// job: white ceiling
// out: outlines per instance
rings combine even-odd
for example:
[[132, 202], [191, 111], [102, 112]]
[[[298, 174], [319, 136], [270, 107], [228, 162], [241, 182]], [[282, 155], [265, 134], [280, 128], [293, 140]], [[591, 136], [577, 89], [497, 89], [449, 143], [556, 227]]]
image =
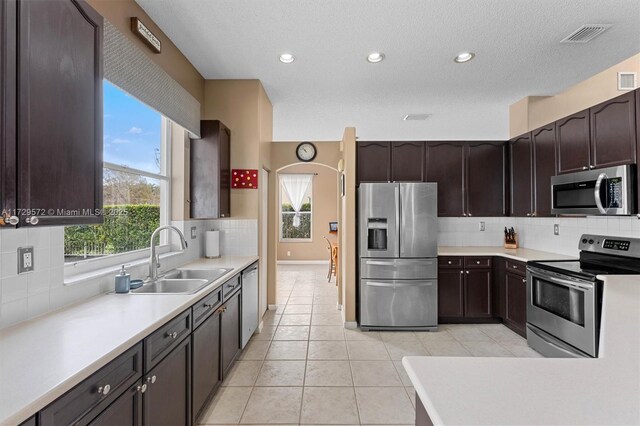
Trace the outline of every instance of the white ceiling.
[[[274, 106], [274, 140], [340, 140], [344, 127], [355, 126], [360, 140], [506, 139], [508, 135], [508, 105], [528, 95], [552, 95], [640, 52], [640, 0], [247, 0], [136, 0], [207, 79], [261, 79]], [[596, 23], [614, 24], [609, 30], [586, 45], [559, 44], [560, 40], [582, 25]], [[454, 55], [466, 50], [476, 52], [476, 59], [466, 64], [453, 63]], [[433, 113], [427, 121], [403, 122], [402, 117], [409, 113]], [[383, 51], [387, 58], [379, 64], [370, 64], [364, 59], [372, 51]], [[294, 53], [296, 61], [288, 66], [279, 62], [278, 55], [284, 52]]]

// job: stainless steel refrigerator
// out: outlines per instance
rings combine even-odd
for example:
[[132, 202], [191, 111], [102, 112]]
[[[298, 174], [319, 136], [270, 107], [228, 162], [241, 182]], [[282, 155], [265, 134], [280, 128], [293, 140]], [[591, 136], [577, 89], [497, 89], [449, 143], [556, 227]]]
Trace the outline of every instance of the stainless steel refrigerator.
[[359, 307], [360, 325], [362, 329], [382, 329], [437, 330], [437, 183], [362, 183], [358, 189], [359, 203]]

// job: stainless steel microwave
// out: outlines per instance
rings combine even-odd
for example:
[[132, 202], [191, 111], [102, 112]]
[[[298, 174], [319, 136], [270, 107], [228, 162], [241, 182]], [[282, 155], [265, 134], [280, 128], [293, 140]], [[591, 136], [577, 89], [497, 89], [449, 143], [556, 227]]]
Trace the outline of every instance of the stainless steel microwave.
[[552, 214], [583, 215], [629, 215], [634, 214], [635, 204], [635, 165], [630, 165], [583, 171], [551, 177]]

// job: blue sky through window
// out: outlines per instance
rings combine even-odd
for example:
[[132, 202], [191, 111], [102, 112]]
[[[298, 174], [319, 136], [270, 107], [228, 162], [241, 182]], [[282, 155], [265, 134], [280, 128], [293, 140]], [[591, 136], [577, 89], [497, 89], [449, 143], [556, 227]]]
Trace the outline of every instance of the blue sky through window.
[[139, 169], [155, 173], [161, 172], [156, 163], [156, 150], [160, 150], [161, 142], [161, 114], [104, 79], [104, 161]]

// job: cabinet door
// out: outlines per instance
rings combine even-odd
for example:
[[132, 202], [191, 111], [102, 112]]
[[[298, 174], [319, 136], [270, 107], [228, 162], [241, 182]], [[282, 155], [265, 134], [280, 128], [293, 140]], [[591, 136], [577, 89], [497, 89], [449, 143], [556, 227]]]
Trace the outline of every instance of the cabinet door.
[[217, 218], [229, 216], [230, 178], [229, 156], [230, 144], [230, 130], [218, 120], [202, 120], [201, 125], [201, 138], [191, 140], [190, 159], [190, 210], [191, 218]]
[[540, 128], [532, 132], [533, 148], [534, 154], [533, 158], [534, 168], [534, 208], [533, 213], [537, 216], [551, 216], [551, 177], [556, 175], [556, 160], [555, 155], [556, 151], [555, 142], [555, 124], [553, 123], [548, 126]]
[[25, 224], [27, 217], [38, 216], [38, 225], [102, 223], [102, 216], [93, 214], [103, 206], [102, 189], [102, 143], [103, 139], [102, 122], [103, 111], [102, 90], [102, 17], [81, 0], [57, 0], [53, 1], [19, 1], [18, 66], [19, 79], [18, 86], [18, 197], [20, 209], [35, 210], [36, 214], [23, 215], [21, 223]]
[[142, 426], [142, 403], [143, 395], [138, 388], [141, 384], [137, 383], [126, 391], [106, 409], [90, 422], [87, 424], [91, 426], [111, 426], [115, 425], [122, 426]]
[[171, 426], [190, 425], [191, 405], [190, 401], [191, 377], [191, 340], [187, 337], [182, 343], [159, 363], [145, 376], [148, 387], [144, 397], [144, 425], [164, 425]]
[[[1, 1], [0, 6], [0, 171], [0, 200], [3, 206], [8, 212], [13, 212], [16, 208], [16, 152], [17, 147], [16, 142], [16, 85], [16, 49], [17, 45], [16, 22], [16, 1]], [[0, 226], [11, 226], [1, 220]]]
[[532, 212], [532, 152], [530, 135], [526, 134], [510, 141], [511, 163], [511, 214], [514, 216], [530, 216]]
[[505, 188], [504, 169], [505, 143], [488, 143], [471, 143], [467, 148], [466, 194], [467, 198], [466, 213], [470, 216], [503, 216], [505, 212]]
[[592, 150], [592, 161], [591, 165], [597, 168], [636, 163], [636, 144], [635, 101], [634, 92], [630, 92], [591, 108], [590, 115]]
[[[636, 130], [637, 134], [636, 141], [636, 158], [637, 156], [636, 164], [640, 164], [640, 89], [635, 89], [636, 105]], [[637, 185], [636, 208], [635, 212], [640, 212], [640, 171], [637, 165], [636, 170]]]
[[194, 417], [194, 421], [197, 421], [210, 397], [221, 381], [220, 366], [220, 309], [207, 319], [193, 332], [192, 337], [193, 352], [192, 411]]
[[359, 142], [357, 145], [357, 170], [358, 182], [387, 182], [391, 180], [390, 171], [391, 166], [390, 159], [391, 161], [390, 142]]
[[512, 329], [522, 335], [526, 335], [526, 278], [521, 275], [508, 272], [506, 274], [506, 292], [505, 296], [506, 302], [506, 312], [505, 323]]
[[591, 164], [590, 149], [591, 143], [589, 117], [589, 110], [584, 110], [557, 121], [556, 126], [557, 154], [558, 174], [564, 174], [588, 169], [589, 164]]
[[391, 181], [398, 182], [421, 182], [424, 180], [425, 142], [395, 142], [391, 144], [391, 157], [392, 161], [391, 170]]
[[225, 303], [223, 312], [221, 316], [221, 357], [222, 379], [226, 376], [240, 352], [241, 348], [240, 329], [241, 314], [240, 301], [241, 292], [238, 292]]
[[463, 291], [464, 293], [464, 271], [461, 269], [446, 269], [440, 268], [438, 274], [438, 315], [439, 319], [446, 318], [462, 318], [464, 315]]
[[488, 318], [492, 316], [491, 289], [491, 270], [483, 270], [469, 269], [465, 271], [465, 317], [470, 318]]
[[427, 146], [427, 159], [426, 170], [427, 182], [433, 182], [438, 183], [438, 216], [448, 216], [459, 217], [463, 215], [464, 211], [464, 145], [459, 143], [429, 143]]

